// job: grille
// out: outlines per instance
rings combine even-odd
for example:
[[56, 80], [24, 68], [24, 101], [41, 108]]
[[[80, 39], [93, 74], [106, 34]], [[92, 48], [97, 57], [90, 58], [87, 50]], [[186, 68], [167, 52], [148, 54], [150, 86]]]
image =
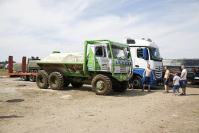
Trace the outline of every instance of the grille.
[[115, 73], [127, 73], [127, 68], [123, 66], [115, 66]]
[[126, 73], [126, 67], [120, 67], [120, 73]]
[[155, 75], [157, 79], [162, 78], [162, 74], [163, 68], [162, 66], [159, 66], [155, 68]]

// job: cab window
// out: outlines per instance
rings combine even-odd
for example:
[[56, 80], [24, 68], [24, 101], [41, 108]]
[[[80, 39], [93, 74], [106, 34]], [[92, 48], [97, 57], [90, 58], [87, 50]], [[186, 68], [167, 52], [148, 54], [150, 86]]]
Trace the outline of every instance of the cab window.
[[106, 57], [106, 50], [104, 46], [97, 46], [95, 49], [95, 53], [96, 57]]
[[138, 48], [137, 51], [137, 57], [139, 58], [143, 58], [143, 49], [142, 48]]

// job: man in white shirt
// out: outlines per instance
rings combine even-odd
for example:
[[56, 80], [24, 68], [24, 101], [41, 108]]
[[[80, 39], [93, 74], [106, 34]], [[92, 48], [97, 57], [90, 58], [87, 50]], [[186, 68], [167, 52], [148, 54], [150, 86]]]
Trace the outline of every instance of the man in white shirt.
[[186, 91], [187, 79], [187, 70], [186, 70], [184, 65], [182, 65], [181, 68], [182, 70], [180, 78], [180, 85], [182, 89], [182, 93], [179, 95], [186, 95]]

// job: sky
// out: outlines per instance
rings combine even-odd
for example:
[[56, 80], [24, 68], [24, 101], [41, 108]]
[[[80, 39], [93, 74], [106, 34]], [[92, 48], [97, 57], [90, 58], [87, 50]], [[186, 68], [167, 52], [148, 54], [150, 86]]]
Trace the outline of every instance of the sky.
[[83, 46], [84, 40], [103, 39], [108, 39], [124, 43], [126, 42], [126, 38], [133, 38], [137, 39], [144, 38], [150, 38], [159, 46], [161, 55], [164, 58], [199, 58], [199, 0], [0, 0], [0, 61], [6, 60], [9, 55], [13, 55], [16, 61], [21, 61], [21, 57], [25, 56], [29, 57], [34, 56], [44, 57], [56, 50], [63, 52], [83, 52]]

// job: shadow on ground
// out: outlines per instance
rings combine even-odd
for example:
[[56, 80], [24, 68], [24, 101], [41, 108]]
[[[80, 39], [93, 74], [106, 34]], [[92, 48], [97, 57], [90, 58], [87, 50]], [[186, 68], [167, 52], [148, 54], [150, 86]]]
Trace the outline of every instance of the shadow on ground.
[[194, 85], [188, 84], [187, 87], [196, 88], [198, 88], [199, 90], [199, 85], [197, 84]]
[[24, 116], [11, 115], [6, 115], [8, 116], [0, 116], [0, 119], [4, 119], [13, 118], [23, 118]]
[[5, 101], [9, 103], [19, 102], [23, 102], [25, 100], [23, 99], [12, 99]]
[[199, 96], [199, 94], [186, 94], [186, 96]]
[[65, 91], [74, 90], [87, 91], [92, 91], [92, 88], [89, 86], [85, 86], [78, 88], [74, 88], [71, 86], [67, 87], [66, 87], [62, 90], [59, 91]]
[[[152, 87], [151, 92], [148, 92], [146, 89], [143, 93], [142, 90], [143, 89], [128, 89], [124, 92], [113, 92], [107, 96], [125, 97], [140, 96], [142, 96], [156, 92], [159, 90], [160, 90], [164, 89], [160, 87], [158, 88], [153, 88]], [[62, 91], [67, 91], [74, 90], [85, 91], [92, 92], [92, 87], [88, 85], [85, 85], [85, 86], [78, 88], [74, 88], [71, 86], [68, 87], [63, 89], [64, 90], [59, 90]]]
[[110, 95], [112, 96], [119, 97], [127, 97], [138, 96], [142, 96], [154, 93], [154, 92], [158, 92], [156, 90], [152, 90], [151, 92], [146, 91], [146, 89], [143, 93], [141, 89], [130, 89], [126, 90], [126, 91], [122, 93], [118, 92], [112, 92], [114, 93]]

